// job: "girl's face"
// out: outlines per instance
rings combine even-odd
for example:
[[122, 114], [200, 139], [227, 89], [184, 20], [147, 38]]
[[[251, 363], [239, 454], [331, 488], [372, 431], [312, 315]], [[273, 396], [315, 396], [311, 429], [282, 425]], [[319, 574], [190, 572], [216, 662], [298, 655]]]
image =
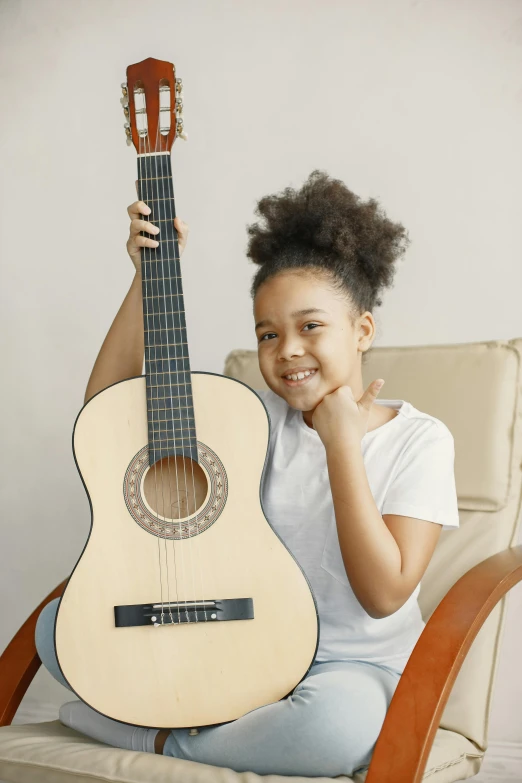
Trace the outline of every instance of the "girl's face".
[[[266, 281], [258, 290], [254, 303], [255, 330], [258, 342], [258, 356], [261, 373], [269, 388], [284, 399], [291, 407], [310, 413], [303, 418], [310, 427], [312, 412], [325, 396], [342, 385], [350, 385], [357, 400], [362, 394], [361, 357], [374, 340], [375, 324], [371, 313], [367, 312], [358, 318], [352, 327], [348, 312], [348, 304], [341, 294], [330, 287], [325, 276], [315, 277], [299, 272], [290, 271], [280, 273]], [[287, 382], [283, 375], [309, 370], [316, 372], [299, 382]]]

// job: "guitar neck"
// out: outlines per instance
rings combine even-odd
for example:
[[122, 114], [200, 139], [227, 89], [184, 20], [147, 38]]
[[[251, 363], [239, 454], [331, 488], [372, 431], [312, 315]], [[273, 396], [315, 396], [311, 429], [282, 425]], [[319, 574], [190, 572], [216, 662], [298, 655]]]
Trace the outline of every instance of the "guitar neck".
[[[164, 456], [185, 455], [197, 461], [197, 443], [194, 412], [180, 260], [177, 234], [173, 222], [176, 216], [170, 152], [138, 155], [138, 197], [152, 209], [148, 219], [161, 230], [156, 237], [158, 247], [142, 247], [142, 287], [149, 446], [149, 462], [151, 466]], [[149, 236], [148, 232], [140, 232], [144, 236]]]

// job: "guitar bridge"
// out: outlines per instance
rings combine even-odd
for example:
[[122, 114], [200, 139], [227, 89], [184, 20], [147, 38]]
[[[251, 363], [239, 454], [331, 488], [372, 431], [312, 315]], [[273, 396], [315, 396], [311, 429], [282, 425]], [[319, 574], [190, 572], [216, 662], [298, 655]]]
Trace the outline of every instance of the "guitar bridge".
[[253, 598], [239, 598], [234, 599], [164, 602], [149, 604], [123, 605], [114, 607], [115, 627], [132, 627], [150, 625], [157, 627], [198, 622], [213, 622], [254, 619]]

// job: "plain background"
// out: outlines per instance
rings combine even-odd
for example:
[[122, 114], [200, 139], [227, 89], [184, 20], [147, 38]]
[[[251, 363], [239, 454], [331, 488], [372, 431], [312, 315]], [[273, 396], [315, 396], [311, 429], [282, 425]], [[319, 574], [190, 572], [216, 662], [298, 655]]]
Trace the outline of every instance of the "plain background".
[[[71, 433], [98, 350], [131, 282], [134, 270], [125, 248], [129, 221], [126, 207], [135, 200], [136, 151], [125, 143], [120, 83], [126, 80], [126, 66], [150, 57], [174, 62], [184, 85], [184, 118], [189, 142], [176, 141], [171, 155], [177, 211], [192, 230], [182, 266], [192, 369], [222, 373], [225, 356], [234, 348], [256, 349], [249, 285], [255, 268], [245, 256], [247, 224], [253, 222], [256, 202], [266, 194], [301, 185], [315, 167], [341, 179], [362, 198], [376, 197], [389, 217], [405, 224], [413, 241], [376, 316], [378, 335], [375, 345], [413, 345], [522, 337], [521, 190], [522, 174], [522, 3], [517, 0], [354, 1], [296, 0], [163, 2], [60, 0], [21, 2], [5, 0], [0, 4], [2, 193], [0, 197], [2, 267], [1, 334], [5, 376], [2, 384], [1, 593], [0, 651], [43, 597], [72, 571], [91, 526], [89, 504], [72, 456]], [[520, 663], [522, 594], [520, 584], [509, 596], [507, 621], [493, 704], [489, 741], [522, 744], [522, 680]], [[70, 695], [41, 668], [22, 705], [24, 713], [50, 720]]]

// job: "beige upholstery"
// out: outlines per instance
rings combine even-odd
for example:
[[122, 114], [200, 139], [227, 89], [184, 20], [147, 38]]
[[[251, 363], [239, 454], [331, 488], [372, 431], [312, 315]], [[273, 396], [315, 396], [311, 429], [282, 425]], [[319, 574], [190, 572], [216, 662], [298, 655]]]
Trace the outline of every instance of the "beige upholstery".
[[[455, 437], [455, 464], [461, 527], [458, 531], [443, 531], [437, 549], [422, 582], [419, 602], [426, 621], [449, 589], [468, 569], [491, 555], [516, 544], [520, 517], [522, 451], [521, 365], [522, 339], [466, 344], [385, 348], [373, 348], [362, 373], [365, 388], [377, 376], [387, 380], [380, 399], [404, 399], [445, 422]], [[309, 778], [259, 775], [149, 754], [118, 750], [91, 740], [55, 722], [0, 728], [0, 780], [30, 783], [70, 783], [81, 780], [138, 783], [251, 783], [313, 780]], [[476, 638], [458, 676], [440, 723], [423, 778], [433, 783], [451, 783], [472, 777], [479, 771], [487, 744], [488, 720], [505, 608], [503, 598], [493, 611]], [[259, 371], [256, 351], [234, 350], [227, 357], [224, 374], [257, 389], [267, 388]], [[365, 772], [354, 777], [340, 776], [334, 780], [363, 783]], [[323, 782], [330, 778], [312, 778]]]

